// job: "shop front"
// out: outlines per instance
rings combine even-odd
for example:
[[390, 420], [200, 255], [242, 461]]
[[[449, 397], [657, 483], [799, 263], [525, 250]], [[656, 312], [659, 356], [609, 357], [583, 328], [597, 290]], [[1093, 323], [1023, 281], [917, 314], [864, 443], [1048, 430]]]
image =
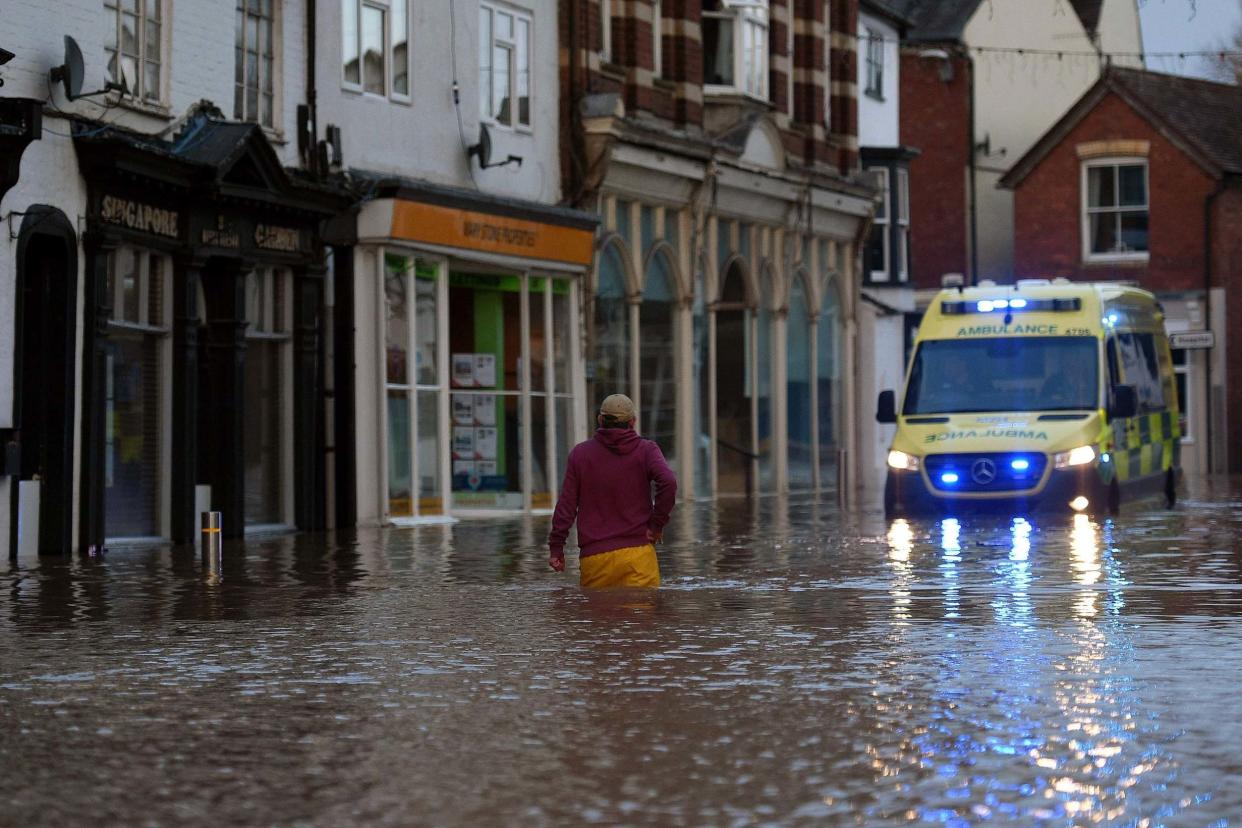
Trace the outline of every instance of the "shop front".
[[248, 530], [316, 529], [324, 526], [323, 397], [323, 255], [318, 226], [347, 204], [341, 193], [291, 180], [257, 125], [225, 122], [215, 112], [199, 110], [169, 143], [112, 129], [79, 129], [75, 141], [89, 200], [85, 238], [81, 524], [81, 548], [136, 541], [187, 541], [196, 537], [198, 513], [209, 508], [223, 512], [225, 535], [239, 536]]
[[352, 302], [356, 329], [355, 420], [357, 514], [360, 523], [432, 521], [458, 515], [551, 509], [570, 448], [587, 435], [578, 309], [580, 282], [592, 260], [595, 220], [581, 212], [413, 183], [385, 183], [361, 210], [351, 297], [344, 297], [339, 277], [336, 300]]

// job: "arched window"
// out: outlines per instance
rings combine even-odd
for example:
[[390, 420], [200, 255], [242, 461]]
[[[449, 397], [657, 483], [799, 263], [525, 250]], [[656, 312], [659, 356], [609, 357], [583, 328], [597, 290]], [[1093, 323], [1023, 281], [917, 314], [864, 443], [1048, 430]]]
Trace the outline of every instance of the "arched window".
[[758, 440], [756, 451], [759, 456], [760, 488], [770, 491], [774, 483], [772, 444], [773, 431], [771, 378], [773, 357], [772, 338], [772, 317], [774, 308], [772, 302], [775, 296], [774, 278], [770, 268], [764, 268], [759, 288], [760, 303], [756, 325], [757, 355], [755, 378], [758, 400], [757, 426]]
[[640, 411], [639, 427], [645, 437], [656, 441], [670, 463], [675, 453], [676, 411], [675, 341], [674, 337], [675, 281], [671, 263], [663, 250], [658, 250], [649, 260], [640, 310]]
[[692, 310], [693, 360], [692, 395], [694, 411], [693, 445], [695, 494], [700, 497], [711, 496], [711, 470], [710, 466], [711, 448], [709, 416], [710, 404], [709, 367], [709, 336], [706, 289], [706, 262], [700, 260], [695, 272]]
[[841, 430], [841, 403], [842, 385], [840, 375], [841, 334], [840, 329], [840, 309], [835, 282], [830, 281], [825, 288], [817, 335], [817, 426], [819, 430], [819, 464], [821, 485], [835, 488], [837, 481], [837, 463], [840, 446]]
[[790, 291], [787, 319], [787, 372], [786, 380], [789, 483], [793, 488], [807, 488], [813, 484], [812, 428], [810, 358], [810, 320], [803, 276], [799, 273], [793, 280]]
[[625, 262], [617, 246], [609, 244], [600, 252], [598, 268], [598, 282], [594, 300], [591, 371], [589, 375], [588, 404], [590, 415], [587, 422], [593, 424], [598, 406], [604, 397], [613, 393], [629, 393], [629, 334]]

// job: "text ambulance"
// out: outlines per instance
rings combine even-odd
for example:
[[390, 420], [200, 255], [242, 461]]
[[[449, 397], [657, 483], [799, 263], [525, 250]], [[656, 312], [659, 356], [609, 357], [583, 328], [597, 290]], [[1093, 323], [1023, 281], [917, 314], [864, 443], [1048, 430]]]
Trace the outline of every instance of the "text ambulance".
[[1084, 284], [1055, 279], [942, 290], [929, 307], [920, 326], [900, 405], [892, 389], [880, 393], [877, 420], [898, 425], [889, 456], [884, 509], [890, 514], [988, 507], [1068, 510], [1115, 514], [1122, 500], [1159, 492], [1171, 507], [1180, 470], [1178, 405], [1174, 372], [1160, 308], [1152, 294], [1132, 286], [1104, 283]]

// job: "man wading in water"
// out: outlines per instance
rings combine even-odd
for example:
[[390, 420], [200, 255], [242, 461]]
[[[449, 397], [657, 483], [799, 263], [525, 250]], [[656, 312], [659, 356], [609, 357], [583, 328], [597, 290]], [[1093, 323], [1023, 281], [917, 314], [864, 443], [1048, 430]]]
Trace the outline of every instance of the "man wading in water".
[[[654, 545], [662, 541], [662, 533], [674, 505], [677, 486], [676, 478], [655, 442], [641, 438], [635, 430], [636, 412], [632, 399], [617, 393], [602, 401], [595, 438], [576, 445], [570, 453], [549, 536], [549, 565], [558, 572], [564, 571], [564, 544], [570, 528], [577, 519], [581, 585], [588, 588], [621, 586], [656, 587], [661, 583]], [[652, 500], [652, 483], [656, 489]]]

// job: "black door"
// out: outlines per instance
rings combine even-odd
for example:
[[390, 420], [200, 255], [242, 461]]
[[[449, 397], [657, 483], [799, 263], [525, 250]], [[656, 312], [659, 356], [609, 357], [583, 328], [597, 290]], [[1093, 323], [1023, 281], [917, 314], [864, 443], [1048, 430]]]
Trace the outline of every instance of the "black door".
[[75, 370], [76, 244], [71, 227], [59, 211], [31, 209], [24, 219], [18, 254], [19, 274], [17, 331], [19, 348], [15, 372], [15, 415], [21, 458], [19, 481], [40, 480], [39, 553], [64, 554], [72, 550], [73, 431]]

